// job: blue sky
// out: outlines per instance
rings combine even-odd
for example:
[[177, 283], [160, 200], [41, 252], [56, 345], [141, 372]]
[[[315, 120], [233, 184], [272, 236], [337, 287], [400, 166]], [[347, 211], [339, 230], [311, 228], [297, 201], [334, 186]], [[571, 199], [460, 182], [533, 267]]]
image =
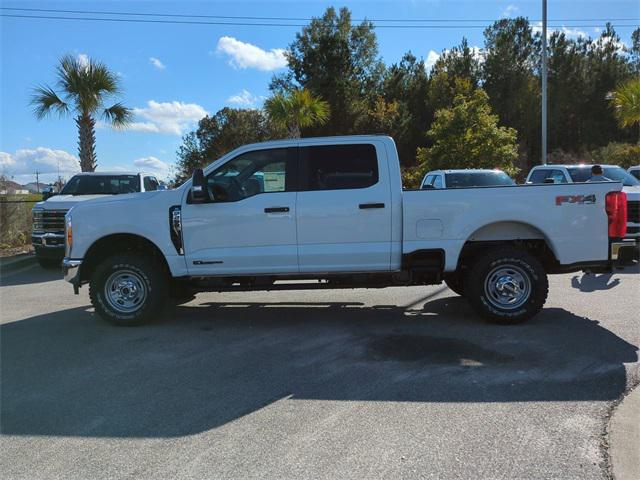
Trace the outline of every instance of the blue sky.
[[[169, 176], [182, 135], [194, 127], [198, 119], [225, 106], [260, 106], [272, 75], [284, 70], [282, 52], [290, 43], [299, 27], [276, 27], [123, 23], [6, 18], [0, 18], [1, 59], [1, 85], [0, 171], [22, 183], [35, 180], [32, 172], [39, 170], [46, 181], [52, 181], [59, 164], [64, 177], [68, 177], [77, 167], [77, 132], [72, 118], [35, 120], [28, 104], [32, 86], [43, 83], [54, 84], [54, 68], [60, 55], [70, 53], [82, 59], [87, 56], [103, 61], [121, 76], [124, 93], [121, 99], [135, 111], [135, 123], [123, 133], [100, 127], [96, 133], [99, 170], [130, 169], [155, 171], [163, 177]], [[155, 13], [273, 17], [308, 17], [321, 15], [327, 6], [349, 6], [355, 19], [449, 19], [478, 20], [467, 24], [488, 26], [489, 20], [509, 16], [524, 15], [533, 20], [540, 20], [540, 1], [419, 1], [373, 2], [357, 1], [336, 3], [323, 1], [257, 2], [237, 0], [200, 2], [115, 1], [1, 1], [2, 7]], [[408, 50], [428, 61], [433, 61], [441, 51], [458, 43], [464, 35], [472, 46], [482, 46], [482, 28], [404, 29], [378, 28], [377, 33], [381, 58], [388, 64], [395, 62]], [[549, 21], [565, 28], [568, 34], [595, 36], [604, 22], [552, 22], [556, 19], [627, 18], [640, 16], [640, 3], [636, 0], [614, 1], [571, 1], [549, 0]], [[632, 28], [618, 28], [622, 41], [629, 45]], [[4, 10], [3, 14], [39, 14]]]

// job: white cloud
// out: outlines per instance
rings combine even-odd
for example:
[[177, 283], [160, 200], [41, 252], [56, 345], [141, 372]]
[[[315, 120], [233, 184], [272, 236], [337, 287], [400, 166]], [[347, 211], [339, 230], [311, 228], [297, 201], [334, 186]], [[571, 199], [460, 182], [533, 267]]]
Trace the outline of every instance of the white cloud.
[[158, 58], [154, 57], [150, 57], [149, 60], [150, 64], [154, 66], [156, 68], [160, 70], [164, 70], [166, 67]]
[[63, 150], [56, 150], [44, 147], [39, 147], [34, 149], [19, 149], [13, 154], [6, 152], [0, 152], [0, 173], [10, 177], [14, 177], [17, 182], [23, 183], [31, 181], [35, 181], [35, 171], [39, 173], [41, 181], [47, 182], [52, 181], [57, 177], [58, 170], [63, 177], [68, 177], [79, 171], [79, 162], [77, 157]]
[[231, 96], [227, 100], [227, 102], [233, 105], [241, 107], [252, 107], [256, 105], [258, 98], [245, 89], [241, 90], [243, 91]]
[[269, 71], [285, 67], [287, 62], [284, 49], [272, 49], [269, 51], [264, 50], [259, 47], [252, 44], [240, 41], [233, 37], [223, 36], [218, 40], [217, 47], [217, 51], [227, 54], [230, 58], [228, 63], [235, 68], [242, 69], [253, 68], [264, 71]]
[[562, 26], [561, 30], [560, 31], [565, 34], [566, 37], [573, 38], [587, 37], [588, 35], [583, 31], [577, 28], [573, 28]]
[[134, 160], [133, 165], [137, 168], [135, 169], [155, 174], [162, 179], [164, 179], [169, 176], [170, 170], [170, 165], [163, 161], [157, 158], [152, 156], [147, 156], [149, 157], [144, 157]]
[[433, 50], [430, 50], [428, 54], [426, 59], [425, 64], [427, 71], [430, 71], [433, 67], [441, 55], [439, 54]]
[[[442, 55], [433, 50], [430, 50], [428, 54], [425, 63], [426, 71], [430, 71], [438, 60], [440, 57]], [[478, 60], [479, 62], [483, 62], [484, 59], [481, 48], [477, 46], [470, 46], [469, 49], [474, 59]], [[451, 50], [447, 49], [444, 49], [441, 54], [451, 54]]]
[[519, 9], [516, 5], [510, 4], [509, 4], [502, 13], [501, 17], [510, 17], [512, 16], [519, 11]]
[[[554, 32], [564, 33], [567, 38], [579, 38], [584, 37], [585, 39], [588, 35], [583, 31], [575, 27], [562, 26], [560, 29], [556, 29], [550, 28], [547, 29], [547, 38], [550, 38]], [[532, 25], [532, 32], [535, 34], [542, 34], [542, 22], [539, 21]]]
[[89, 58], [87, 54], [81, 53], [77, 55], [77, 61], [78, 61], [80, 65], [84, 70], [89, 64]]
[[161, 133], [166, 134], [181, 135], [190, 127], [207, 114], [207, 111], [200, 105], [193, 103], [186, 103], [177, 101], [167, 102], [158, 102], [150, 100], [145, 108], [133, 108], [134, 115], [142, 121], [134, 121], [126, 128], [130, 130], [153, 133]]

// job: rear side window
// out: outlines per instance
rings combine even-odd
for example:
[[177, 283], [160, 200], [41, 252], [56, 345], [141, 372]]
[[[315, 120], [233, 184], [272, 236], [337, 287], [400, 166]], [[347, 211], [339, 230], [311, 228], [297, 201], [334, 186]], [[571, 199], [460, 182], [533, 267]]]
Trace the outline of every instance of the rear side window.
[[434, 175], [428, 175], [424, 180], [422, 184], [422, 185], [423, 190], [427, 185], [432, 185], [434, 177]]
[[536, 184], [549, 183], [567, 183], [567, 181], [564, 173], [562, 170], [548, 169], [540, 169], [533, 172], [530, 177], [529, 182]]
[[154, 191], [158, 189], [159, 184], [156, 178], [154, 177], [149, 176], [145, 176], [143, 182], [145, 192], [146, 191]]
[[314, 146], [300, 148], [300, 160], [301, 190], [325, 190], [360, 189], [369, 187], [377, 183], [379, 178], [377, 157], [375, 147], [370, 144], [346, 144], [342, 145]]
[[547, 177], [550, 172], [550, 170], [543, 169], [540, 169], [536, 170], [530, 175], [529, 182], [536, 184], [544, 183], [545, 178], [547, 178]]

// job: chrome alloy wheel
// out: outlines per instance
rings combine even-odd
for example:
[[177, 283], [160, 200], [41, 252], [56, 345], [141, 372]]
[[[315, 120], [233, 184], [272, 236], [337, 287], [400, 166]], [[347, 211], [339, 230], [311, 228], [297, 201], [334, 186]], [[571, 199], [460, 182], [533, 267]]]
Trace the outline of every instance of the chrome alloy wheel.
[[148, 293], [146, 284], [139, 274], [130, 270], [121, 270], [111, 274], [105, 283], [104, 291], [106, 299], [110, 307], [120, 313], [131, 313], [136, 311], [145, 303]]
[[495, 268], [486, 276], [484, 288], [486, 298], [491, 305], [497, 308], [511, 310], [519, 308], [529, 299], [531, 292], [531, 283], [529, 277], [522, 268], [514, 265], [502, 265]]

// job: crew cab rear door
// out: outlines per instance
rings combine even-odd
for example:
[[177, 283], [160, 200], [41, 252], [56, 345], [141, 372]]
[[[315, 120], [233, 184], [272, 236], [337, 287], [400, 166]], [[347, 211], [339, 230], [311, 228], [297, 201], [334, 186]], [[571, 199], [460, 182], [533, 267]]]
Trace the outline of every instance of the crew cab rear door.
[[390, 269], [391, 243], [391, 192], [386, 152], [382, 143], [374, 142], [315, 145], [299, 145], [299, 191], [297, 195], [297, 216], [298, 258], [300, 272], [334, 272], [385, 271]]

